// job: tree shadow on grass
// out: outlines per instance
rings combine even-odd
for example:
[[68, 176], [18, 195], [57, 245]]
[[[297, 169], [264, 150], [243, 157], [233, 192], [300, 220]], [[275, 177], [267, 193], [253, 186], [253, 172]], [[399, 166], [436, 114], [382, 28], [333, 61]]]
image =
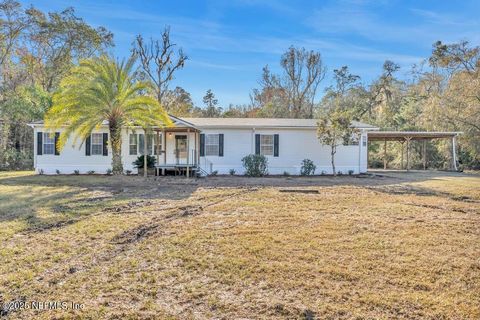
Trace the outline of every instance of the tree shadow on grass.
[[85, 219], [93, 214], [104, 213], [103, 209], [109, 207], [114, 209], [117, 204], [122, 211], [125, 203], [134, 202], [138, 205], [142, 199], [156, 199], [181, 200], [189, 197], [197, 189], [197, 184], [191, 182], [173, 186], [160, 185], [154, 178], [145, 179], [141, 177], [86, 176], [56, 176], [28, 175], [2, 178], [0, 174], [0, 223], [9, 221], [22, 220], [27, 224], [26, 230], [40, 231], [63, 227]]
[[[135, 176], [67, 175], [48, 176], [29, 174], [0, 176], [0, 222], [18, 220], [25, 220], [31, 230], [46, 230], [57, 228], [77, 222], [95, 213], [102, 212], [102, 208], [113, 206], [119, 202], [127, 202], [139, 199], [162, 200], [181, 200], [189, 198], [198, 188], [260, 188], [267, 187], [284, 188], [348, 186], [366, 188], [377, 192], [391, 194], [410, 194], [420, 196], [441, 196], [456, 200], [469, 201], [468, 196], [461, 199], [456, 195], [424, 187], [408, 185], [410, 183], [454, 177], [480, 177], [476, 175], [436, 171], [422, 172], [382, 172], [358, 176], [311, 176], [307, 177], [289, 176], [270, 176], [259, 178], [252, 178], [241, 176], [220, 176], [195, 179], [188, 179], [181, 177], [153, 177], [147, 178]], [[43, 211], [51, 213], [46, 216], [39, 214]]]

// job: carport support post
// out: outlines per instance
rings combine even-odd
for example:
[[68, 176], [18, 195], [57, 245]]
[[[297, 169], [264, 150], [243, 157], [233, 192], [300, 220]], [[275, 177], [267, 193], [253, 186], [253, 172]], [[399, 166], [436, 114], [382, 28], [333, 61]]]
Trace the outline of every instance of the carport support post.
[[384, 145], [384, 154], [383, 158], [384, 166], [384, 170], [388, 169], [387, 168], [387, 141], [385, 138]]
[[458, 170], [457, 166], [456, 151], [456, 136], [453, 136], [452, 139], [452, 152], [453, 168], [456, 172]]
[[423, 141], [423, 153], [422, 151], [423, 159], [423, 170], [426, 170], [427, 157], [426, 156], [426, 144], [427, 140], [425, 138]]
[[402, 140], [400, 141], [401, 145], [401, 164], [400, 169], [403, 170], [404, 168], [404, 146], [405, 140]]
[[409, 151], [410, 147], [410, 143], [411, 137], [407, 137], [406, 140], [407, 145], [406, 146], [406, 159], [407, 163], [406, 166], [406, 170], [409, 171], [410, 167]]

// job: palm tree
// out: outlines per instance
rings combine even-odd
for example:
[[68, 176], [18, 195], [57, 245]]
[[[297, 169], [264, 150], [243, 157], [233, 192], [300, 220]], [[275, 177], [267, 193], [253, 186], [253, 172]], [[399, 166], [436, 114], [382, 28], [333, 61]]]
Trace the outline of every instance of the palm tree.
[[112, 170], [114, 174], [123, 174], [123, 168], [121, 157], [121, 128], [148, 128], [154, 126], [171, 126], [171, 121], [166, 112], [154, 97], [150, 95], [152, 87], [150, 82], [137, 80], [134, 76], [135, 57], [131, 57], [127, 62], [117, 60], [108, 56], [102, 56], [80, 61], [79, 65], [73, 68], [70, 74], [61, 81], [58, 91], [53, 96], [53, 105], [46, 115], [45, 122], [48, 128], [53, 129], [63, 126], [65, 127], [58, 140], [58, 147], [62, 149], [71, 133], [75, 134], [74, 144], [80, 137], [84, 142], [94, 129], [99, 128], [104, 120], [108, 120], [112, 153]]

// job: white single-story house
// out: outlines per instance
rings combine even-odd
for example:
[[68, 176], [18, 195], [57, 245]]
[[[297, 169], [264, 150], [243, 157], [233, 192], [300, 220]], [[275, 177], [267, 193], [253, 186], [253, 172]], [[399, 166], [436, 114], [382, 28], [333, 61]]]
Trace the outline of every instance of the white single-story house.
[[[171, 116], [174, 126], [166, 128], [154, 128], [154, 134], [147, 134], [147, 152], [156, 157], [158, 174], [180, 169], [196, 171], [206, 175], [215, 171], [219, 174], [227, 174], [233, 169], [238, 174], [244, 173], [242, 158], [250, 154], [262, 154], [268, 158], [268, 174], [300, 174], [302, 160], [311, 159], [316, 166], [316, 174], [325, 173], [332, 174], [330, 147], [321, 145], [317, 137], [317, 121], [313, 119], [232, 118], [179, 118]], [[88, 139], [74, 143], [74, 136], [70, 137], [61, 151], [56, 148], [56, 141], [62, 129], [50, 133], [45, 129], [43, 121], [30, 123], [34, 131], [34, 166], [37, 173], [54, 174], [58, 171], [63, 174], [78, 172], [83, 173], [93, 172], [98, 173], [106, 173], [111, 167], [111, 149], [108, 143], [109, 139], [108, 122], [104, 121], [100, 129], [94, 131]], [[358, 122], [352, 122], [352, 126], [358, 130], [358, 136], [354, 137], [349, 145], [339, 145], [335, 158], [336, 170], [345, 173], [352, 171], [356, 174], [367, 172], [367, 132], [379, 129], [373, 126]], [[137, 170], [132, 163], [144, 152], [145, 135], [142, 129], [133, 129], [122, 130], [122, 158], [124, 169], [136, 174]]]

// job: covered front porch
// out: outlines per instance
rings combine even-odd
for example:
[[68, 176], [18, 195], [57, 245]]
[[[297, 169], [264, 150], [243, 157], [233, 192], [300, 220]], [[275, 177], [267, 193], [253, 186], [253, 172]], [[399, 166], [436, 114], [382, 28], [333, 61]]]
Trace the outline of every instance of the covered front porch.
[[174, 126], [166, 128], [154, 128], [154, 134], [156, 135], [155, 144], [155, 155], [156, 159], [155, 168], [155, 176], [170, 174], [177, 175], [184, 175], [188, 177], [195, 175], [201, 170], [200, 165], [200, 130], [191, 124], [175, 117]]

